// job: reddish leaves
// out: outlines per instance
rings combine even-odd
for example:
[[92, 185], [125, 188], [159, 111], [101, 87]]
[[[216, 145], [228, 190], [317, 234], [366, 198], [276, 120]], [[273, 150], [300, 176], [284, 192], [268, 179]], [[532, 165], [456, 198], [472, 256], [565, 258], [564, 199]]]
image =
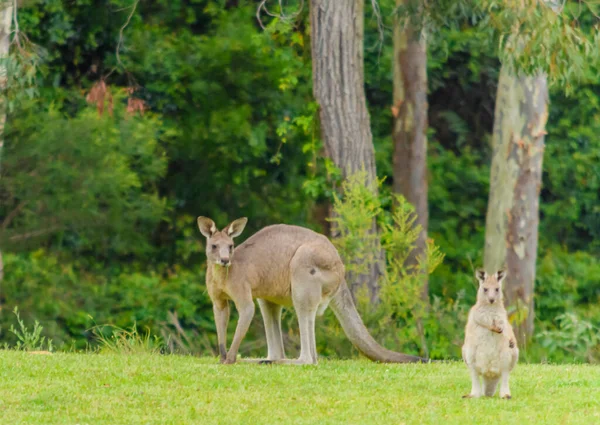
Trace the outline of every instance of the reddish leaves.
[[105, 102], [108, 101], [108, 112], [111, 117], [113, 113], [113, 99], [109, 89], [105, 82], [102, 79], [93, 85], [90, 91], [86, 97], [86, 100], [88, 103], [95, 104], [99, 115], [102, 116], [104, 112], [105, 106]]
[[143, 100], [138, 98], [132, 97], [135, 91], [135, 89], [129, 86], [126, 90], [129, 95], [127, 107], [126, 111], [129, 115], [133, 115], [138, 111], [143, 117], [144, 111], [148, 108]]
[[[109, 115], [113, 117], [113, 110], [114, 106], [113, 97], [109, 87], [104, 80], [100, 80], [94, 84], [85, 99], [88, 103], [96, 105], [97, 110], [99, 115], [102, 116], [106, 108]], [[128, 87], [124, 91], [129, 95], [126, 110], [126, 116], [132, 116], [139, 112], [142, 117], [148, 108], [145, 102], [141, 99], [133, 97], [136, 88]]]

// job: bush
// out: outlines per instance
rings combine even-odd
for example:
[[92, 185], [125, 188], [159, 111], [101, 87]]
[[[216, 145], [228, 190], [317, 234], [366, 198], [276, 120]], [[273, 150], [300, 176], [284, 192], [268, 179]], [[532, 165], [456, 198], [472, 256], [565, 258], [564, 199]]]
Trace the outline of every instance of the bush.
[[2, 178], [0, 182], [0, 217], [2, 221], [0, 240], [3, 250], [50, 246], [79, 254], [93, 252], [94, 258], [134, 255], [148, 255], [151, 250], [151, 235], [163, 215], [166, 205], [158, 193], [157, 182], [165, 175], [167, 163], [157, 139], [161, 122], [154, 116], [147, 114], [143, 117], [128, 116], [122, 103], [124, 94], [120, 93], [115, 99], [114, 116], [101, 115], [93, 108], [84, 108], [71, 118], [54, 105], [47, 107], [40, 102], [31, 102], [21, 107], [11, 118], [6, 134], [7, 138], [2, 160]]
[[[38, 320], [43, 327], [45, 335], [53, 340], [55, 347], [83, 349], [96, 342], [91, 329], [97, 324], [105, 324], [127, 329], [136, 323], [139, 328], [149, 329], [152, 334], [163, 335], [167, 342], [170, 333], [176, 333], [176, 327], [195, 330], [209, 337], [211, 342], [193, 351], [206, 353], [217, 344], [211, 344], [216, 339], [211, 304], [204, 285], [204, 273], [198, 270], [182, 270], [178, 268], [140, 272], [132, 268], [112, 274], [91, 273], [76, 263], [67, 262], [41, 249], [30, 254], [5, 254], [5, 276], [2, 287], [3, 309], [12, 309], [17, 305], [23, 317]], [[0, 318], [1, 329], [7, 329], [12, 323], [13, 318], [3, 314]], [[15, 343], [14, 335], [2, 332], [0, 339], [11, 344]]]
[[[402, 196], [376, 195], [376, 190], [382, 187], [367, 184], [366, 173], [360, 171], [343, 183], [341, 196], [334, 199], [334, 225], [340, 236], [333, 240], [350, 272], [359, 274], [364, 272], [367, 266], [375, 260], [374, 249], [378, 242], [386, 252], [386, 267], [380, 282], [380, 303], [372, 304], [365, 289], [355, 294], [357, 306], [365, 323], [376, 339], [388, 348], [405, 352], [440, 355], [455, 338], [450, 335], [440, 336], [448, 331], [454, 332], [462, 323], [454, 314], [463, 307], [456, 300], [436, 298], [431, 306], [420, 297], [423, 279], [433, 273], [443, 260], [443, 255], [432, 240], [428, 240], [426, 252], [418, 257], [416, 265], [406, 265], [405, 261], [414, 248], [421, 227], [414, 225], [416, 216], [413, 208]], [[320, 352], [328, 354], [348, 353], [350, 345], [332, 314], [327, 314], [325, 322], [327, 341], [319, 340]], [[380, 230], [379, 234], [371, 233], [373, 218], [377, 220]], [[434, 320], [442, 322], [444, 326], [431, 326]], [[438, 347], [438, 341], [444, 346], [443, 350]], [[389, 205], [389, 210], [383, 207]]]

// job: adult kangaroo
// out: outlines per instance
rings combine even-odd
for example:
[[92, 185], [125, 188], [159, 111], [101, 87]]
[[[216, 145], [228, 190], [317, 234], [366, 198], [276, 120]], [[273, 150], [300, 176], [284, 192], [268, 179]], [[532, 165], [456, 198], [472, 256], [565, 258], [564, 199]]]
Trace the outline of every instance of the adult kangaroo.
[[[207, 259], [206, 281], [208, 292], [213, 304], [221, 362], [228, 364], [235, 363], [239, 346], [247, 331], [255, 312], [254, 298], [258, 299], [264, 322], [268, 349], [267, 363], [316, 364], [315, 319], [317, 315], [322, 315], [329, 303], [349, 339], [358, 350], [371, 360], [383, 362], [403, 363], [425, 361], [421, 358], [387, 350], [378, 344], [371, 336], [360, 318], [345, 280], [345, 268], [337, 250], [325, 236], [303, 227], [280, 224], [268, 226], [256, 233], [234, 250], [233, 239], [241, 234], [247, 223], [247, 218], [236, 219], [219, 232], [212, 219], [200, 216], [197, 220], [200, 231], [207, 239], [206, 251]], [[281, 327], [281, 316], [282, 306], [293, 306], [297, 313], [301, 339], [301, 351], [298, 359], [290, 360], [285, 358]], [[230, 348], [227, 352], [227, 326], [229, 318], [229, 300], [233, 301], [240, 315]]]

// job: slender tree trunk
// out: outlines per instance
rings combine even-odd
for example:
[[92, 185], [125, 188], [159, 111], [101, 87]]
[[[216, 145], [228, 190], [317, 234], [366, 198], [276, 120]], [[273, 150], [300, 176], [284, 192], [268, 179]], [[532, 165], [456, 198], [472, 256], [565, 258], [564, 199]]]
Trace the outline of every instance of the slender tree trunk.
[[[415, 208], [417, 216], [415, 224], [422, 227], [416, 247], [407, 260], [407, 265], [417, 265], [417, 257], [426, 251], [428, 220], [427, 144], [428, 111], [427, 94], [427, 63], [425, 33], [407, 20], [403, 28], [399, 22], [394, 26], [394, 56], [393, 71], [394, 86], [393, 129], [394, 151], [393, 161], [394, 191], [404, 196]], [[428, 289], [427, 274], [424, 273], [422, 295], [424, 301], [428, 302]], [[395, 0], [398, 6], [403, 5], [410, 0]]]
[[[5, 93], [7, 85], [7, 67], [6, 63], [9, 55], [10, 39], [13, 10], [13, 2], [6, 2], [1, 5], [0, 14], [0, 178], [2, 178], [2, 156], [4, 144], [4, 131], [7, 113], [7, 101]], [[0, 247], [0, 285], [4, 276], [4, 266], [2, 254], [2, 247]]]
[[493, 138], [493, 154], [490, 181], [490, 190], [486, 223], [485, 257], [484, 262], [486, 270], [491, 273], [503, 267], [508, 269], [504, 288], [507, 304], [517, 317], [516, 333], [519, 341], [523, 342], [533, 335], [534, 321], [534, 290], [538, 237], [539, 209], [539, 196], [541, 183], [545, 128], [548, 115], [548, 92], [546, 75], [531, 77], [510, 75], [503, 65], [501, 70], [497, 94]]
[[[369, 183], [376, 182], [376, 171], [374, 151], [364, 88], [363, 41], [364, 11], [364, 0], [311, 0], [311, 17], [313, 73], [313, 93], [320, 106], [320, 122], [323, 139], [327, 154], [341, 170], [344, 178], [363, 169], [367, 172]], [[380, 247], [376, 247], [379, 253], [379, 259], [372, 264], [368, 275], [349, 277], [350, 288], [355, 296], [358, 287], [367, 286], [373, 301], [378, 300], [378, 279], [381, 275], [383, 254]], [[374, 222], [372, 231], [377, 231]]]
[[[414, 17], [403, 22], [396, 22], [394, 27], [393, 96], [393, 139], [394, 143], [393, 166], [393, 184], [394, 192], [401, 194], [415, 207], [416, 218], [414, 226], [420, 225], [422, 229], [416, 242], [416, 247], [410, 254], [406, 261], [407, 267], [418, 267], [417, 257], [426, 253], [428, 218], [427, 146], [428, 107], [427, 98], [427, 59], [425, 33], [422, 28], [416, 27]], [[414, 313], [415, 321], [425, 356], [429, 357], [423, 322], [423, 317], [429, 306], [428, 287], [428, 274], [426, 269], [421, 274], [421, 303]], [[396, 0], [396, 6], [405, 5], [409, 0]]]

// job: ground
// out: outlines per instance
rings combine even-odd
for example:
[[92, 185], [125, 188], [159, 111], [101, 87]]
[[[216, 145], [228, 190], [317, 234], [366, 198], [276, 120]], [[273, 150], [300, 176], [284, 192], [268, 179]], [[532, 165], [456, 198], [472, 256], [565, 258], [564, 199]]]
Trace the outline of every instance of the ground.
[[461, 399], [471, 388], [466, 366], [460, 362], [422, 365], [395, 365], [377, 364], [364, 360], [322, 360], [318, 366], [265, 366], [244, 364], [220, 365], [214, 359], [179, 356], [99, 354], [68, 354], [36, 355], [12, 351], [0, 351], [0, 424], [203, 424], [437, 424], [496, 424], [600, 424], [600, 367], [581, 365], [518, 365], [511, 378], [512, 400], [490, 399]]

